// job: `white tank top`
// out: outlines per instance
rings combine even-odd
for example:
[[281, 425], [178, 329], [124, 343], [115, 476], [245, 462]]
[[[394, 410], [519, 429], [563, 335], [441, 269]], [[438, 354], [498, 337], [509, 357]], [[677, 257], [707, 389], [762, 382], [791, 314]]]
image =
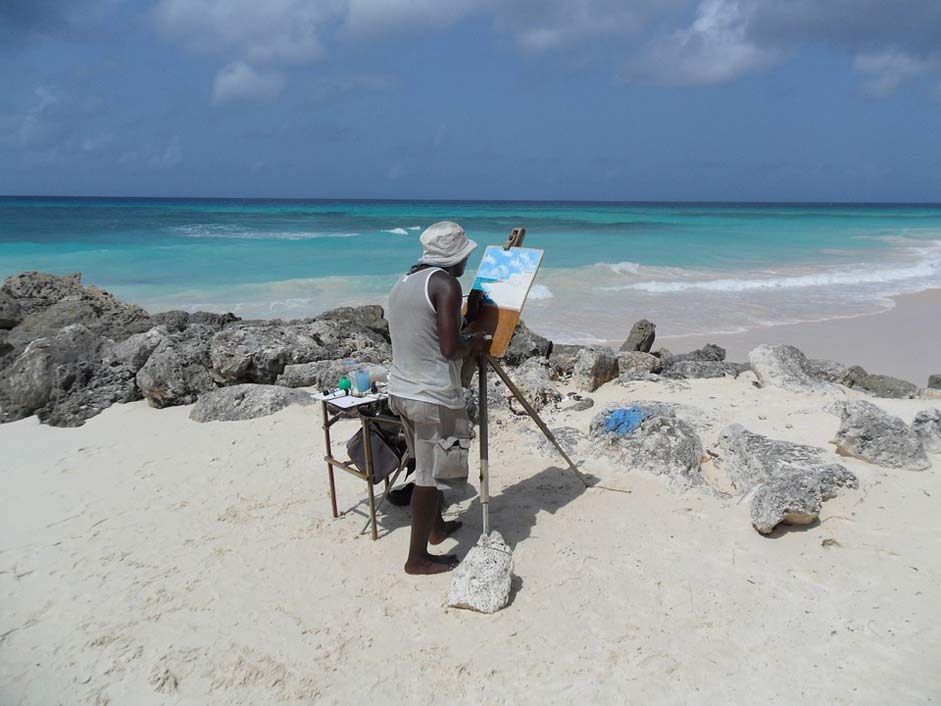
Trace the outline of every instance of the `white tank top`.
[[429, 268], [401, 277], [390, 294], [387, 314], [392, 346], [392, 365], [390, 373], [389, 393], [394, 396], [433, 403], [456, 409], [464, 407], [463, 391], [460, 379], [462, 361], [448, 361], [440, 351], [435, 312], [428, 290], [429, 279], [440, 268]]

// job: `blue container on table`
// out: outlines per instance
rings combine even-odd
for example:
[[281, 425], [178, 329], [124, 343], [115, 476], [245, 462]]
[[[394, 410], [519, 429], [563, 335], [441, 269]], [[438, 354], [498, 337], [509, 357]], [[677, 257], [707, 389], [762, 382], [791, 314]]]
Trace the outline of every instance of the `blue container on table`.
[[355, 375], [356, 386], [358, 391], [362, 394], [368, 393], [370, 388], [370, 376], [368, 370], [358, 370]]

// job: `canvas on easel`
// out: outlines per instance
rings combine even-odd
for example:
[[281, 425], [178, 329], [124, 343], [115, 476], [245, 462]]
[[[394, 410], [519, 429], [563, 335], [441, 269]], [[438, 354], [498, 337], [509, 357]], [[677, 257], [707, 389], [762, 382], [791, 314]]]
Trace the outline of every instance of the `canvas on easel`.
[[545, 251], [538, 249], [515, 247], [488, 246], [484, 253], [472, 287], [482, 293], [482, 308], [474, 329], [486, 331], [494, 337], [489, 352], [495, 358], [501, 358], [506, 351], [521, 315], [522, 310], [541, 263]]

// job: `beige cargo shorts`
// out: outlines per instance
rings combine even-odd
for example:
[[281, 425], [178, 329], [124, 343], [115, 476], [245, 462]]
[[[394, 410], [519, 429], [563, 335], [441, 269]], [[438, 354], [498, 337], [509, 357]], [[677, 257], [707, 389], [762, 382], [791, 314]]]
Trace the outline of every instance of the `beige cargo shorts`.
[[409, 451], [416, 462], [414, 481], [417, 486], [436, 487], [441, 490], [460, 487], [466, 484], [469, 475], [468, 458], [471, 442], [470, 423], [465, 408], [453, 409], [442, 405], [399, 397], [390, 396], [389, 407], [401, 419]]

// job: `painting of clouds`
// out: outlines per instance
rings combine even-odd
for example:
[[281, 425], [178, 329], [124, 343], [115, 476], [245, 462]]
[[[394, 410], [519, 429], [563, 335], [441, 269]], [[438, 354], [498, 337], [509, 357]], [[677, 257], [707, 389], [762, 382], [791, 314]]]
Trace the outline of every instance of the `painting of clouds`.
[[489, 246], [485, 251], [472, 288], [484, 292], [484, 303], [501, 308], [521, 311], [543, 257], [543, 250], [524, 248], [513, 248], [506, 250], [499, 246]]

